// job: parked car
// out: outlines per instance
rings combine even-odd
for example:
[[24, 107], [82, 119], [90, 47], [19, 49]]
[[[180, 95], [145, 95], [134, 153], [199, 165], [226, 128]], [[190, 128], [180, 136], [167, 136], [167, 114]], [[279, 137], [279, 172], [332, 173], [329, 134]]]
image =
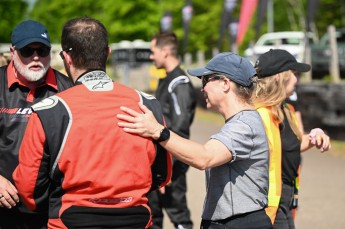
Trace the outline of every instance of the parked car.
[[[244, 56], [249, 59], [253, 63], [255, 63], [256, 59], [262, 54], [272, 49], [283, 49], [291, 53], [298, 61], [303, 62], [305, 59], [305, 48], [308, 41], [310, 45], [317, 40], [315, 36], [311, 33], [307, 33], [300, 31], [286, 31], [284, 32], [277, 32], [267, 33], [261, 36], [253, 46], [248, 48], [244, 52]], [[308, 39], [305, 38], [308, 37]]]
[[[321, 38], [319, 42], [311, 46], [312, 70], [313, 78], [320, 78], [325, 75], [329, 75], [329, 69], [331, 53], [329, 45], [329, 34], [325, 33]], [[345, 78], [345, 28], [336, 30], [336, 38], [338, 55], [339, 67], [340, 72], [342, 77]]]

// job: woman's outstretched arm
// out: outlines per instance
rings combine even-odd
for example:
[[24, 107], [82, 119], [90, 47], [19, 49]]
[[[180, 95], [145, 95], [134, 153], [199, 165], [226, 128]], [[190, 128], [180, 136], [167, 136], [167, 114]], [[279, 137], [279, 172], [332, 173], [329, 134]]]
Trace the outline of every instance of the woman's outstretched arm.
[[[203, 145], [198, 143], [181, 137], [170, 130], [170, 139], [160, 142], [160, 144], [178, 159], [200, 170], [221, 165], [232, 160], [232, 154], [228, 148], [224, 144], [217, 140], [211, 139]], [[124, 114], [118, 114], [117, 117], [121, 121], [117, 123], [126, 132], [139, 135], [143, 137], [149, 137], [155, 140], [159, 138], [161, 131], [164, 127], [164, 126], [158, 123], [149, 109], [144, 104], [138, 103], [142, 113], [139, 113], [127, 107], [120, 107]]]

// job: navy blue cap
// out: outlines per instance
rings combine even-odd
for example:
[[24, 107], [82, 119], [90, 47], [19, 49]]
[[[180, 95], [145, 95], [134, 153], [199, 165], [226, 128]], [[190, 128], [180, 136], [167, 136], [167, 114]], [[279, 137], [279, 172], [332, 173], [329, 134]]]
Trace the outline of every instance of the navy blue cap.
[[32, 43], [37, 43], [35, 42], [41, 43], [48, 47], [51, 47], [49, 34], [45, 26], [42, 24], [38, 22], [32, 20], [28, 20], [23, 22], [22, 22], [16, 26], [12, 33], [12, 39], [11, 37], [12, 45], [14, 46], [19, 49], [20, 49]]
[[257, 74], [252, 64], [246, 59], [236, 54], [229, 52], [224, 52], [217, 55], [210, 60], [205, 67], [192, 69], [186, 71], [191, 75], [201, 78], [203, 76], [215, 74], [220, 74], [224, 75], [236, 83], [243, 86], [247, 87], [251, 87], [252, 83], [251, 78]]
[[257, 60], [255, 64], [255, 66], [257, 73], [258, 78], [261, 78], [275, 75], [276, 74], [286, 71], [291, 70], [298, 72], [308, 72], [311, 68], [311, 66], [307, 64], [297, 62], [296, 58], [291, 54], [288, 51], [280, 49], [270, 49], [269, 51], [261, 55]]

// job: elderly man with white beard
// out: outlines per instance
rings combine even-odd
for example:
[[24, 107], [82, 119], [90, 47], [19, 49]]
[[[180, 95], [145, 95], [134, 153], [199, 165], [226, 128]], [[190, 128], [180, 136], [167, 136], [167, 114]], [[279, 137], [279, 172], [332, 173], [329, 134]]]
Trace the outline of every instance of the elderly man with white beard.
[[12, 173], [18, 164], [18, 152], [27, 124], [27, 122], [32, 112], [30, 107], [41, 100], [73, 86], [72, 80], [50, 67], [51, 55], [51, 47], [49, 34], [45, 26], [39, 22], [28, 20], [17, 25], [13, 30], [11, 39], [12, 45], [10, 49], [12, 56], [10, 63], [0, 68], [0, 229], [11, 228], [27, 229], [28, 228], [47, 228], [47, 220], [48, 216], [31, 212], [20, 200], [17, 190], [13, 183]]

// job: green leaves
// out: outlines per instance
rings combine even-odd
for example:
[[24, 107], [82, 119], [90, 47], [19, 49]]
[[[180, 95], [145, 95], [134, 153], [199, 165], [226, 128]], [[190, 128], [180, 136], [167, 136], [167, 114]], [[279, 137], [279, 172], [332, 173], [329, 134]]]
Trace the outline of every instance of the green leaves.
[[[115, 43], [124, 40], [132, 41], [138, 39], [149, 41], [152, 36], [160, 30], [160, 21], [165, 12], [169, 11], [173, 16], [172, 29], [180, 39], [180, 51], [182, 51], [184, 33], [182, 19], [182, 9], [185, 4], [186, 0], [104, 0], [100, 1], [90, 0], [36, 0], [31, 12], [27, 13], [28, 1], [20, 0], [0, 0], [0, 13], [1, 17], [0, 24], [0, 42], [10, 42], [11, 33], [16, 24], [28, 18], [39, 21], [47, 26], [53, 43], [60, 43], [62, 27], [66, 21], [72, 18], [83, 16], [93, 17], [101, 21], [106, 27], [109, 33], [109, 43]], [[224, 0], [192, 0], [193, 14], [189, 27], [188, 45], [187, 51], [194, 54], [199, 50], [205, 51], [207, 57], [211, 57], [213, 48], [217, 47], [219, 42], [221, 21], [224, 5]], [[303, 30], [303, 22], [306, 16], [306, 6], [307, 0], [274, 0], [274, 31]], [[321, 36], [326, 31], [329, 24], [333, 24], [338, 28], [345, 27], [345, 2], [337, 0], [321, 0], [319, 6], [315, 20], [318, 31]], [[241, 54], [251, 41], [255, 40], [255, 30], [256, 14], [254, 14], [239, 52]], [[232, 43], [229, 39], [229, 31], [226, 29], [220, 51], [229, 51]], [[242, 1], [239, 0], [231, 16], [231, 17], [238, 20]], [[261, 30], [262, 34], [267, 32], [267, 17], [265, 17]]]

